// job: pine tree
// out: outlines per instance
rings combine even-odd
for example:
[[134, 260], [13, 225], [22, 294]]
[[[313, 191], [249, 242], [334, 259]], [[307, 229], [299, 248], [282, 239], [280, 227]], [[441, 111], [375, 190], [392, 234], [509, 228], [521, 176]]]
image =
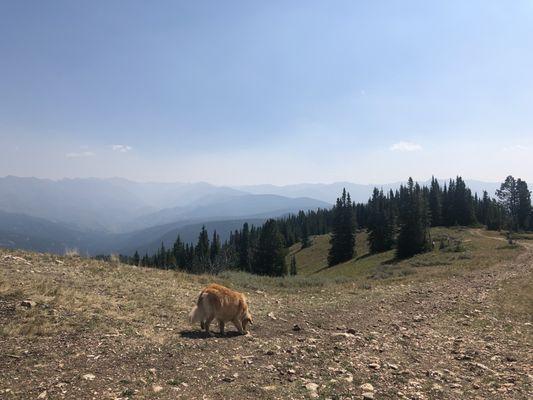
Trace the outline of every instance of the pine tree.
[[531, 200], [531, 193], [528, 188], [527, 182], [524, 181], [519, 178], [516, 183], [517, 197], [517, 225], [519, 229], [526, 230], [530, 227], [530, 216], [532, 211]]
[[459, 175], [456, 179], [455, 190], [455, 198], [454, 200], [455, 204], [454, 208], [455, 210], [456, 222], [460, 225], [469, 226], [475, 223], [475, 215], [474, 211], [473, 200], [470, 189], [467, 188], [465, 182]]
[[210, 247], [208, 233], [205, 228], [203, 225], [200, 233], [197, 244], [194, 250], [194, 259], [193, 264], [194, 270], [198, 273], [202, 273], [206, 271], [208, 266], [210, 263]]
[[407, 187], [400, 187], [400, 211], [399, 220], [400, 228], [396, 254], [398, 258], [406, 258], [425, 251], [429, 250], [429, 221], [428, 208], [419, 185], [414, 183], [411, 177], [409, 178]]
[[293, 276], [297, 275], [297, 268], [296, 259], [294, 255], [293, 255], [291, 259], [290, 271], [290, 275]]
[[221, 249], [220, 237], [219, 236], [216, 231], [214, 229], [213, 236], [210, 247], [210, 259], [211, 263], [215, 263], [216, 260], [220, 253]]
[[258, 246], [254, 259], [253, 268], [252, 272], [261, 275], [279, 276], [286, 275], [288, 271], [285, 260], [285, 251], [283, 239], [275, 220], [269, 219], [262, 227], [260, 231]]
[[429, 195], [429, 206], [431, 217], [431, 226], [438, 226], [442, 224], [441, 217], [442, 219], [442, 193], [439, 185], [438, 180], [432, 177]]
[[309, 247], [311, 244], [309, 237], [308, 231], [307, 224], [305, 221], [302, 225], [302, 229], [301, 248], [303, 249]]
[[162, 241], [160, 249], [157, 255], [157, 262], [156, 264], [158, 268], [165, 268], [166, 266], [166, 250], [163, 242]]
[[248, 223], [244, 223], [242, 231], [240, 235], [240, 240], [238, 250], [238, 254], [239, 260], [238, 262], [240, 269], [250, 272], [251, 270], [251, 262], [252, 258], [250, 233]]
[[501, 184], [500, 189], [496, 190], [496, 194], [503, 209], [507, 218], [509, 227], [512, 230], [518, 230], [518, 213], [519, 203], [517, 186], [515, 178], [512, 176], [508, 176], [505, 181]]
[[485, 225], [489, 225], [488, 224], [489, 211], [491, 207], [491, 202], [492, 202], [487, 192], [488, 191], [483, 191], [483, 196], [481, 200], [480, 210], [479, 217], [478, 216], [479, 222], [480, 222]]
[[353, 258], [355, 254], [355, 211], [349, 194], [343, 189], [342, 197], [338, 198], [335, 206], [333, 210], [332, 231], [330, 242], [331, 245], [328, 256], [328, 265], [331, 266], [347, 261]]
[[371, 253], [375, 253], [389, 250], [392, 248], [394, 240], [394, 228], [392, 216], [387, 206], [385, 197], [382, 191], [378, 191], [376, 187], [368, 204], [368, 240]]
[[494, 230], [494, 231], [502, 229], [503, 219], [503, 211], [501, 206], [494, 200], [489, 200], [487, 211], [485, 224], [486, 224], [488, 230]]
[[138, 251], [135, 251], [132, 261], [133, 265], [139, 266], [140, 264], [140, 257]]

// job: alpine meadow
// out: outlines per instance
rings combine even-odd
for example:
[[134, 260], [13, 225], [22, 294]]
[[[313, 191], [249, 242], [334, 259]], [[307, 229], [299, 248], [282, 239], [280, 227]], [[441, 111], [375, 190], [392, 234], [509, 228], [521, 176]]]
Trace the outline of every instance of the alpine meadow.
[[0, 2], [0, 368], [0, 399], [202, 399], [314, 399], [335, 400], [532, 399], [533, 395], [533, 211], [531, 199], [533, 180], [533, 73], [533, 7], [529, 1], [352, 1], [226, 2], [144, 1], [44, 2], [7, 0]]

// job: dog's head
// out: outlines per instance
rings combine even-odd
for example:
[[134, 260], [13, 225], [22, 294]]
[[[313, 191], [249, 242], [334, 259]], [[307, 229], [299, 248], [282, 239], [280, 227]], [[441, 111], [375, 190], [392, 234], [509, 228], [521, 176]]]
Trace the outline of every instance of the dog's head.
[[242, 323], [243, 329], [245, 332], [246, 333], [248, 333], [248, 325], [253, 325], [253, 320], [252, 316], [249, 311], [248, 312], [247, 310], [242, 319]]

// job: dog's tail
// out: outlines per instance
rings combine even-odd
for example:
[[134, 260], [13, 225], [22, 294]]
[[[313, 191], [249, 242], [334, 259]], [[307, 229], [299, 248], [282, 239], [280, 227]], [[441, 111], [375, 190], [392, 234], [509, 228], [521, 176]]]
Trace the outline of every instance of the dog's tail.
[[203, 298], [202, 293], [199, 297], [197, 303], [197, 305], [193, 307], [193, 308], [189, 314], [189, 322], [192, 324], [196, 323], [201, 322], [204, 320], [204, 311], [202, 305], [202, 300]]

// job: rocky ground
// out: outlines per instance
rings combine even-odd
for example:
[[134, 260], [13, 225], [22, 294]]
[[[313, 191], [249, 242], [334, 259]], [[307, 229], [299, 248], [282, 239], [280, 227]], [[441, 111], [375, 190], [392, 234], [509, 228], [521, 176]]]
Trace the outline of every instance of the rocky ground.
[[514, 258], [483, 269], [475, 269], [443, 278], [409, 279], [364, 288], [356, 282], [305, 288], [258, 287], [247, 291], [255, 321], [250, 335], [205, 336], [186, 322], [186, 315], [198, 292], [210, 278], [121, 266], [102, 266], [95, 261], [15, 252], [0, 251], [0, 322], [4, 327], [0, 340], [0, 399], [103, 399], [134, 398], [175, 399], [312, 398], [337, 399], [532, 399], [533, 359], [531, 348], [531, 289], [533, 265], [533, 248], [526, 243]]

